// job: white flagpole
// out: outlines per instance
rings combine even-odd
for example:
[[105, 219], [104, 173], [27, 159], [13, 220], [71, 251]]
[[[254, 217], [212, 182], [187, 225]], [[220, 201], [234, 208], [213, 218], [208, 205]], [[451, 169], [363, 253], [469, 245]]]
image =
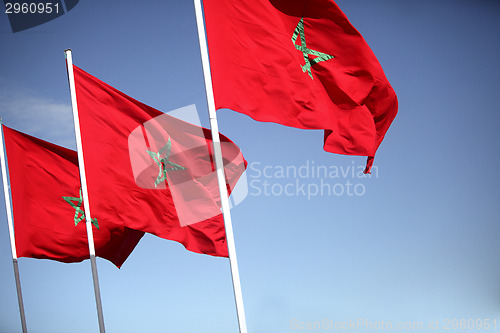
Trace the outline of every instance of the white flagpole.
[[82, 198], [84, 207], [86, 224], [89, 249], [93, 281], [96, 303], [100, 332], [103, 333], [105, 332], [104, 320], [100, 292], [95, 254], [95, 249], [92, 229], [91, 218], [88, 196], [86, 177], [85, 170], [79, 121], [74, 76], [73, 70], [72, 53], [70, 49], [66, 49], [65, 53], [67, 65], [68, 78], [70, 89], [74, 123], [77, 148], [82, 194]]
[[15, 241], [13, 222], [12, 211], [10, 197], [9, 187], [7, 181], [6, 160], [4, 146], [4, 140], [3, 136], [2, 121], [0, 117], [0, 161], [1, 165], [4, 194], [7, 216], [8, 225], [10, 240], [14, 271], [17, 292], [20, 315], [21, 318], [22, 332], [25, 333], [27, 332], [27, 328], [25, 314], [20, 281], [16, 248]]
[[210, 122], [211, 132], [214, 149], [214, 154], [221, 200], [229, 257], [234, 293], [240, 333], [247, 333], [241, 286], [237, 261], [235, 245], [229, 205], [228, 195], [225, 178], [218, 126], [212, 83], [209, 61], [208, 51], [201, 4], [201, 0], [194, 0], [194, 3], [202, 63]]

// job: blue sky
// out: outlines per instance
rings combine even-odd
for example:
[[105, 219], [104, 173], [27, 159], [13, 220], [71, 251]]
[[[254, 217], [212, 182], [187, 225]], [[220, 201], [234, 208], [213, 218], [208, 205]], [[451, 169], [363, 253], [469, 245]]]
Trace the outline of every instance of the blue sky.
[[[500, 162], [497, 145], [500, 141], [498, 102], [500, 64], [500, 2], [491, 0], [398, 1], [394, 0], [336, 1], [373, 49], [399, 98], [399, 113], [375, 157], [376, 172], [369, 178], [350, 173], [365, 165], [365, 157], [333, 155], [322, 151], [322, 132], [301, 130], [257, 121], [227, 109], [218, 112], [220, 131], [234, 141], [242, 150], [250, 165], [247, 171], [248, 197], [231, 210], [249, 333], [319, 331], [302, 329], [309, 323], [322, 322], [324, 327], [357, 322], [358, 326], [337, 330], [343, 332], [372, 332], [383, 323], [392, 323], [394, 331], [427, 332], [450, 332], [454, 320], [473, 319], [476, 326], [487, 319], [497, 327], [457, 329], [452, 332], [500, 332], [500, 179], [495, 171]], [[0, 13], [0, 115], [7, 126], [70, 148], [75, 144], [64, 56], [64, 49], [72, 47], [74, 64], [138, 100], [165, 112], [195, 103], [203, 126], [209, 126], [192, 1], [124, 1], [82, 1], [70, 12], [46, 24], [22, 32], [12, 33], [5, 13]], [[237, 332], [237, 321], [228, 260], [188, 252], [179, 244], [147, 234], [120, 270], [105, 260], [97, 259], [107, 332]], [[21, 258], [19, 264], [29, 332], [98, 332], [89, 261], [76, 264]], [[21, 332], [5, 213], [0, 213], [0, 332]], [[338, 176], [312, 176], [312, 165], [339, 170]], [[305, 170], [309, 166], [307, 177], [280, 176], [279, 169]], [[337, 192], [312, 194], [320, 184], [326, 184]], [[311, 189], [304, 194], [299, 188]]]

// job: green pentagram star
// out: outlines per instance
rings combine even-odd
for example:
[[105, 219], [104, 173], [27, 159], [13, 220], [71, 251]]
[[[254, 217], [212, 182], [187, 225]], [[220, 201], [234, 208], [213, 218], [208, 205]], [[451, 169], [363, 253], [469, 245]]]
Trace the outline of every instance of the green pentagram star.
[[[80, 197], [75, 197], [63, 196], [62, 198], [75, 209], [74, 222], [77, 227], [78, 223], [85, 219], [85, 214], [82, 208], [83, 199], [82, 198], [82, 191], [80, 187], [79, 196]], [[96, 218], [93, 218], [91, 221], [94, 226], [99, 229], [98, 223]]]
[[[170, 137], [165, 146], [157, 153], [147, 150], [147, 152], [151, 158], [155, 161], [159, 168], [159, 174], [155, 182], [155, 186], [156, 188], [159, 184], [167, 179], [167, 172], [177, 170], [185, 170], [186, 168], [175, 163], [170, 161], [171, 146], [172, 146]], [[164, 154], [163, 158], [160, 156]]]
[[[334, 58], [334, 56], [314, 50], [307, 48], [306, 43], [304, 31], [304, 22], [302, 17], [297, 26], [294, 32], [292, 37], [292, 41], [296, 49], [302, 52], [305, 61], [305, 65], [301, 66], [304, 73], [307, 72], [312, 80], [313, 78], [311, 70], [311, 66], [312, 66], [322, 61], [325, 61]], [[301, 45], [295, 44], [299, 34], [300, 36]], [[309, 55], [317, 56], [312, 60]]]

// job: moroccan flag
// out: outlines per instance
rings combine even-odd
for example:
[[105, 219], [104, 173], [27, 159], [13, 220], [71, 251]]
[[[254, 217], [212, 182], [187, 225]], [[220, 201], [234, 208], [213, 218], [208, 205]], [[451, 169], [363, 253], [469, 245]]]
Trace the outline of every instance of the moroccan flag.
[[[190, 251], [217, 256], [228, 256], [223, 219], [220, 208], [220, 199], [214, 163], [212, 159], [212, 144], [210, 131], [169, 116], [132, 98], [74, 66], [75, 84], [91, 213], [96, 212], [101, 216], [112, 216], [129, 228], [151, 233], [163, 238], [180, 242]], [[238, 147], [227, 138], [222, 135], [221, 142], [228, 191], [232, 190], [247, 164]]]
[[334, 153], [369, 156], [365, 172], [369, 172], [375, 154], [397, 112], [397, 98], [378, 61], [364, 39], [332, 0], [204, 0], [205, 17], [211, 69], [216, 108], [227, 108], [246, 114], [259, 121], [273, 122], [304, 129], [324, 129], [324, 150]]
[[[16, 247], [18, 256], [54, 260], [62, 262], [79, 262], [89, 258], [89, 252], [80, 185], [77, 152], [67, 149], [3, 126], [10, 179]], [[96, 255], [111, 261], [119, 268], [134, 249], [144, 233], [114, 224], [96, 214], [92, 220]]]

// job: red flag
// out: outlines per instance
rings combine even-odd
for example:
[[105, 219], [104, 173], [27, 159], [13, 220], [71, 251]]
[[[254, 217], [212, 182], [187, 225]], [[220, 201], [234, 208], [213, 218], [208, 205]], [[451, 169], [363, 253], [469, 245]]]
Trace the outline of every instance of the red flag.
[[[79, 262], [89, 258], [89, 252], [80, 185], [77, 152], [47, 142], [3, 126], [10, 178], [17, 256], [54, 260], [65, 262]], [[109, 219], [103, 219], [97, 214], [92, 220], [96, 255], [112, 262], [119, 268], [138, 243], [144, 233], [110, 223]]]
[[[127, 227], [151, 233], [163, 238], [180, 242], [190, 251], [217, 256], [228, 256], [223, 219], [220, 209], [220, 201], [214, 164], [211, 155], [212, 140], [208, 130], [177, 119], [139, 102], [74, 66], [75, 83], [91, 211], [108, 216], [114, 216]], [[221, 140], [228, 190], [233, 188], [246, 167], [246, 163], [238, 147], [225, 137]]]
[[378, 61], [364, 39], [332, 0], [204, 0], [204, 6], [213, 86], [217, 108], [227, 108], [246, 114], [259, 121], [275, 122], [288, 126], [306, 129], [325, 129], [324, 149], [329, 152], [352, 155], [369, 156], [365, 172], [369, 172], [375, 154], [397, 112], [397, 98]]

